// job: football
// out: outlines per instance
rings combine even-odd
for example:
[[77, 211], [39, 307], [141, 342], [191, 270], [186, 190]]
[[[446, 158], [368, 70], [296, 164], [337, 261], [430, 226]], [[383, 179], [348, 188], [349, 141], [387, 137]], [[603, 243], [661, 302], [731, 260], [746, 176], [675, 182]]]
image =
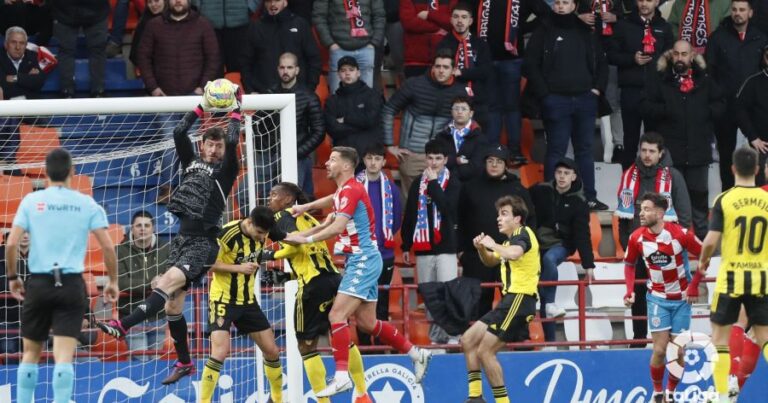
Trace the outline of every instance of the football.
[[236, 100], [236, 86], [227, 79], [221, 78], [207, 83], [204, 93], [206, 101], [210, 107], [214, 108], [225, 109], [231, 107]]

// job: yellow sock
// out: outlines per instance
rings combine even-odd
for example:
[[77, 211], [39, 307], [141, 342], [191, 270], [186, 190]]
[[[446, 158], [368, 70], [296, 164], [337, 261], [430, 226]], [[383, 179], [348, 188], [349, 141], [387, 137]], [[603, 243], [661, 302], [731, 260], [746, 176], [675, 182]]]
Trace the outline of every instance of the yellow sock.
[[364, 396], [367, 392], [367, 388], [365, 378], [363, 362], [361, 354], [358, 348], [355, 344], [350, 344], [348, 366], [349, 372], [355, 386], [356, 396]]
[[768, 361], [768, 342], [766, 342], [762, 347], [763, 358], [767, 361]]
[[468, 380], [469, 392], [468, 397], [473, 398], [482, 397], [482, 380], [481, 371], [477, 370], [468, 371]]
[[716, 362], [713, 362], [713, 372], [715, 388], [718, 393], [728, 393], [728, 379], [730, 371], [730, 358], [729, 347], [727, 346], [717, 346], [717, 354], [718, 358]]
[[510, 403], [510, 402], [507, 391], [505, 386], [501, 385], [503, 386], [493, 387], [492, 386], [493, 396], [494, 394], [495, 403]]
[[[326, 388], [326, 369], [318, 352], [314, 350], [314, 352], [309, 353], [302, 356], [304, 366], [307, 378], [308, 379], [312, 389], [316, 394]], [[318, 403], [330, 403], [330, 398], [318, 398]]]
[[270, 392], [273, 402], [282, 402], [282, 368], [278, 357], [278, 360], [274, 361], [264, 360], [264, 367], [266, 375], [270, 385]]
[[219, 378], [220, 372], [223, 366], [223, 363], [213, 358], [209, 358], [205, 365], [202, 375], [201, 386], [200, 403], [210, 403]]

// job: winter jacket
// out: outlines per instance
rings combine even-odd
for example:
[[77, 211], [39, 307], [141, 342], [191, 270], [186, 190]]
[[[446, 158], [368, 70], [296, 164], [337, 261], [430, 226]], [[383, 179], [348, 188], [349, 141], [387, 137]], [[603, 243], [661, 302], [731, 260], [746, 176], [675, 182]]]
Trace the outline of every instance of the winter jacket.
[[371, 44], [376, 47], [383, 47], [386, 19], [383, 3], [381, 0], [356, 0], [365, 24], [364, 27], [369, 35], [362, 37], [352, 37], [350, 23], [342, 1], [326, 0], [316, 0], [313, 6], [312, 21], [322, 45], [328, 47], [335, 43], [345, 50], [356, 50]]
[[[472, 59], [470, 68], [461, 69], [461, 75], [455, 79], [467, 86], [470, 81], [475, 105], [487, 105], [489, 101], [493, 75], [494, 69], [488, 45], [487, 42], [472, 34], [469, 41], [472, 49], [471, 59]], [[437, 48], [440, 49], [446, 48], [454, 51], [454, 58], [458, 52], [459, 41], [452, 31], [441, 41]]]
[[735, 98], [737, 92], [746, 78], [760, 70], [764, 48], [768, 43], [768, 36], [753, 25], [748, 24], [744, 42], [740, 40], [731, 18], [726, 18], [715, 32], [710, 37], [707, 46], [705, 56], [710, 76], [729, 100]]
[[750, 24], [753, 24], [764, 33], [768, 33], [768, 0], [756, 0], [751, 3], [753, 10], [753, 16], [750, 21]]
[[641, 113], [644, 118], [654, 122], [653, 126], [664, 137], [666, 147], [670, 151], [674, 166], [699, 166], [712, 162], [711, 146], [714, 132], [713, 122], [725, 112], [725, 104], [717, 87], [706, 73], [706, 63], [701, 55], [696, 55], [692, 64], [694, 87], [690, 92], [684, 93], [679, 89], [680, 85], [672, 72], [671, 50], [660, 57], [656, 65], [658, 70], [651, 74], [646, 84], [644, 98], [641, 102]]
[[384, 134], [384, 141], [386, 145], [394, 145], [394, 138], [393, 131], [395, 115], [402, 111], [399, 146], [418, 153], [424, 153], [424, 145], [449, 123], [452, 117], [451, 112], [452, 100], [459, 96], [467, 96], [464, 86], [451, 79], [448, 84], [441, 84], [434, 80], [429, 73], [408, 79], [384, 106], [382, 114]]
[[561, 15], [552, 13], [542, 21], [542, 25], [535, 31], [528, 44], [528, 52], [524, 62], [524, 71], [528, 79], [527, 85], [535, 98], [542, 100], [548, 94], [573, 95], [585, 93], [594, 88], [604, 94], [607, 81], [608, 68], [600, 42], [587, 25], [580, 20], [576, 14]]
[[[713, 31], [717, 28], [722, 21], [730, 16], [731, 0], [709, 0], [709, 8], [710, 22], [708, 35], [711, 35]], [[687, 2], [684, 0], [678, 0], [673, 3], [669, 14], [667, 18], [668, 23], [671, 25], [675, 40], [679, 39], [679, 32], [681, 19], [683, 11]]]
[[547, 249], [559, 244], [568, 250], [569, 256], [578, 250], [582, 261], [582, 268], [594, 268], [594, 258], [592, 249], [589, 223], [590, 213], [583, 191], [581, 180], [576, 180], [568, 191], [562, 194], [557, 191], [554, 181], [539, 183], [530, 188], [530, 195], [533, 203], [536, 207], [537, 223], [536, 235], [542, 250]]
[[166, 95], [191, 95], [196, 88], [204, 88], [207, 82], [215, 79], [221, 63], [217, 38], [211, 24], [194, 10], [190, 10], [187, 17], [179, 21], [171, 20], [169, 12], [165, 12], [161, 18], [154, 18], [148, 22], [136, 56], [145, 86], [148, 93], [160, 87]]
[[[457, 250], [457, 214], [459, 194], [461, 187], [459, 179], [454, 176], [450, 176], [445, 191], [440, 186], [437, 180], [428, 181], [426, 192], [427, 196], [427, 219], [430, 232], [430, 239], [431, 251], [415, 251], [416, 255], [456, 254]], [[405, 253], [409, 252], [413, 244], [413, 238], [417, 221], [418, 209], [419, 189], [421, 182], [421, 175], [412, 184], [406, 200], [405, 210], [401, 228], [402, 250]], [[434, 218], [433, 212], [435, 207], [440, 211], [441, 223], [440, 229], [441, 239], [439, 243], [435, 243], [435, 237], [432, 233]]]
[[149, 7], [145, 7], [144, 12], [138, 22], [135, 28], [133, 33], [129, 57], [129, 59], [134, 66], [138, 67], [138, 59], [137, 55], [141, 40], [143, 38], [144, 32], [146, 28], [146, 24], [151, 20], [157, 17], [162, 17], [162, 12], [158, 14], [152, 14], [149, 9]]
[[[368, 86], [365, 82], [359, 79], [356, 83], [349, 85], [341, 84], [334, 95], [330, 96], [326, 101], [324, 113], [324, 120], [326, 129], [333, 141], [333, 146], [347, 146], [355, 148], [362, 159], [366, 150], [370, 145], [382, 142], [381, 113], [384, 101], [382, 95]], [[339, 123], [336, 119], [344, 117], [344, 123]]]
[[634, 87], [639, 88], [644, 86], [646, 76], [655, 69], [655, 64], [660, 55], [672, 47], [674, 42], [672, 31], [669, 25], [657, 11], [651, 20], [651, 32], [656, 41], [654, 45], [655, 51], [650, 62], [642, 66], [638, 65], [635, 61], [635, 53], [643, 50], [642, 40], [645, 32], [645, 24], [637, 11], [634, 11], [624, 19], [618, 21], [614, 26], [614, 33], [608, 41], [607, 58], [609, 64], [618, 66], [618, 82], [620, 87]]
[[629, 237], [634, 230], [640, 227], [639, 215], [642, 195], [648, 192], [656, 192], [656, 181], [658, 170], [669, 166], [672, 179], [672, 186], [671, 193], [672, 203], [678, 218], [678, 223], [685, 228], [690, 228], [691, 224], [692, 210], [691, 203], [685, 179], [683, 175], [676, 169], [672, 165], [672, 157], [667, 149], [665, 149], [659, 164], [651, 167], [646, 167], [638, 156], [635, 161], [640, 177], [640, 181], [638, 195], [635, 200], [635, 212], [634, 219], [619, 219], [619, 226], [620, 242], [625, 246], [627, 244]]
[[[296, 135], [297, 153], [298, 159], [306, 158], [323, 142], [325, 135], [325, 129], [322, 111], [319, 100], [316, 94], [300, 84], [296, 84], [293, 88], [287, 89], [278, 84], [269, 91], [269, 93], [278, 94], [295, 94], [296, 126]], [[268, 135], [270, 139], [260, 144], [276, 145], [279, 141], [279, 130], [270, 130]], [[275, 121], [279, 128], [279, 116], [274, 116]]]
[[[485, 152], [489, 146], [488, 142], [479, 125], [473, 120], [470, 126], [470, 132], [465, 137], [461, 147], [456, 150], [451, 128], [448, 126], [437, 134], [436, 138], [442, 140], [451, 145], [447, 165], [454, 175], [458, 175], [459, 179], [464, 183], [481, 175], [485, 168]], [[470, 161], [465, 164], [458, 164], [457, 159], [459, 155]]]
[[118, 309], [120, 317], [126, 316], [148, 297], [151, 292], [150, 284], [153, 278], [164, 273], [166, 268], [170, 250], [169, 244], [158, 245], [155, 237], [151, 246], [148, 250], [141, 249], [135, 245], [132, 239], [127, 239], [116, 247], [116, 252], [118, 260], [118, 284], [121, 295], [118, 302]]
[[248, 0], [193, 0], [193, 1], [201, 15], [205, 16], [211, 23], [215, 29], [232, 28], [248, 25], [250, 12], [248, 5]]
[[419, 283], [418, 288], [419, 295], [421, 295], [434, 323], [439, 326], [450, 335], [455, 336], [460, 335], [468, 329], [470, 324], [477, 316], [478, 305], [482, 292], [480, 279], [468, 277], [458, 277], [446, 282], [433, 282]]
[[322, 68], [322, 63], [319, 50], [310, 26], [308, 22], [294, 14], [287, 8], [274, 16], [264, 13], [259, 20], [251, 23], [248, 30], [247, 43], [244, 47], [242, 65], [242, 77], [246, 93], [256, 92], [265, 93], [271, 88], [280, 83], [277, 67], [280, 55], [286, 52], [290, 52], [296, 55], [298, 59], [299, 72], [298, 81], [313, 90], [317, 87]]
[[[432, 64], [432, 58], [438, 49], [438, 45], [452, 28], [450, 22], [451, 10], [458, 0], [400, 0], [400, 20], [403, 28], [405, 49], [404, 54], [404, 66], [428, 66]], [[417, 16], [420, 11], [428, 11], [427, 20], [422, 19]], [[430, 4], [436, 4], [437, 10], [430, 9]]]
[[[551, 9], [544, 0], [520, 0], [519, 20], [521, 24], [517, 34], [518, 54], [515, 55], [505, 49], [504, 45], [505, 41], [506, 23], [508, 15], [507, 10], [509, 0], [488, 0], [490, 5], [490, 13], [488, 19], [487, 40], [493, 61], [520, 59], [524, 57], [527, 51], [524, 45], [524, 35], [533, 25], [527, 23], [532, 13], [537, 18], [533, 21], [539, 21], [551, 13]], [[477, 28], [481, 23], [481, 16], [475, 15], [473, 27]], [[477, 0], [475, 3], [485, 1], [483, 0]], [[474, 28], [473, 34], [478, 31]]]
[[[48, 75], [40, 69], [38, 61], [37, 52], [26, 50], [25, 51], [18, 69], [14, 66], [13, 62], [4, 50], [0, 56], [0, 88], [2, 88], [3, 99], [8, 100], [16, 97], [23, 96], [29, 99], [37, 98], [46, 80]], [[7, 81], [6, 76], [13, 75], [17, 76], [17, 81], [12, 83]], [[30, 74], [31, 69], [38, 69], [38, 74]]]
[[750, 142], [758, 138], [768, 142], [768, 124], [768, 69], [765, 68], [746, 79], [737, 95], [737, 119], [739, 127]]
[[[314, 0], [293, 0], [288, 3], [287, 8], [291, 10], [294, 14], [302, 18], [310, 25], [312, 21], [312, 16]], [[263, 0], [252, 0], [257, 1], [263, 4]], [[263, 9], [261, 14], [264, 14]]]
[[70, 26], [90, 26], [106, 19], [110, 13], [110, 4], [108, 0], [53, 0], [51, 3], [51, 13], [54, 21]]
[[386, 21], [389, 25], [389, 23], [395, 23], [400, 21], [399, 12], [399, 0], [384, 0], [384, 6], [386, 17]]

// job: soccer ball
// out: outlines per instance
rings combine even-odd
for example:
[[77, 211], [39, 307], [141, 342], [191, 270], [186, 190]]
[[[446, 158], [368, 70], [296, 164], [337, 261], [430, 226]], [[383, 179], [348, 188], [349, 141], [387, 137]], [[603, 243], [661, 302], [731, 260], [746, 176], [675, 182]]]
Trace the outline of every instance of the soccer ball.
[[226, 79], [222, 78], [210, 82], [205, 86], [204, 96], [207, 103], [210, 107], [223, 109], [231, 107], [236, 101], [236, 85]]

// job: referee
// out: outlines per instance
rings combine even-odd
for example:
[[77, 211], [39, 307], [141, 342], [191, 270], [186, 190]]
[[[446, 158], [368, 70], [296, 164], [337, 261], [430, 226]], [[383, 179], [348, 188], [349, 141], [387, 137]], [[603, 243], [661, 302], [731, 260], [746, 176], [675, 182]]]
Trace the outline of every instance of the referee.
[[[69, 403], [74, 384], [73, 358], [83, 318], [88, 307], [84, 282], [82, 276], [89, 232], [93, 232], [102, 250], [110, 281], [104, 290], [105, 301], [115, 303], [118, 296], [117, 265], [114, 247], [107, 231], [108, 224], [104, 210], [91, 197], [70, 189], [70, 179], [74, 172], [71, 156], [65, 149], [57, 148], [46, 155], [46, 174], [50, 184], [47, 189], [34, 192], [24, 197], [15, 216], [6, 248], [7, 276], [12, 296], [22, 301], [21, 334], [23, 338], [23, 357], [17, 373], [17, 403], [30, 403], [37, 383], [39, 361], [43, 345], [51, 329], [54, 336], [53, 350], [55, 363], [52, 382], [55, 403]], [[16, 271], [18, 244], [25, 231], [29, 233], [31, 244], [28, 263], [29, 274], [25, 284], [20, 280]]]

